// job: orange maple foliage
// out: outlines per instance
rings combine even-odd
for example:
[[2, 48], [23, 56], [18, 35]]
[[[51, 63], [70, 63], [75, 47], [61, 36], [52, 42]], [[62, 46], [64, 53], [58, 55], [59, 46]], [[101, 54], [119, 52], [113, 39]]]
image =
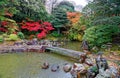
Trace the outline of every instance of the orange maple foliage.
[[70, 20], [72, 24], [77, 23], [82, 15], [81, 13], [77, 12], [67, 12], [67, 18]]

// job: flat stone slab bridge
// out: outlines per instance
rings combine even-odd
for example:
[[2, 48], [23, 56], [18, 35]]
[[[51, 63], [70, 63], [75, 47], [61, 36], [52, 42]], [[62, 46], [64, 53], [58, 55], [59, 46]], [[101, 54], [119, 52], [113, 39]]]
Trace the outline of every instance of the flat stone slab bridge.
[[57, 47], [47, 47], [46, 50], [49, 50], [51, 52], [63, 55], [68, 56], [73, 58], [80, 59], [80, 56], [85, 53], [82, 52], [73, 50]]

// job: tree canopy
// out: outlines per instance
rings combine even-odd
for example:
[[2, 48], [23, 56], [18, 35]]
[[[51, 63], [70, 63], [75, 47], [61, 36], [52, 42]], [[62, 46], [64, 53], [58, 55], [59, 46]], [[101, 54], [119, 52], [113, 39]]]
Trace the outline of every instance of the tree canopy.
[[[69, 21], [67, 17], [67, 12], [74, 11], [74, 7], [73, 4], [69, 3], [71, 2], [65, 1], [63, 1], [57, 5], [56, 4], [56, 8], [55, 6], [52, 12], [52, 14], [54, 18], [53, 17], [54, 21], [53, 19], [52, 22], [53, 26], [59, 30], [59, 28], [67, 26], [65, 25], [69, 23]], [[58, 31], [59, 33], [61, 32], [59, 31]]]

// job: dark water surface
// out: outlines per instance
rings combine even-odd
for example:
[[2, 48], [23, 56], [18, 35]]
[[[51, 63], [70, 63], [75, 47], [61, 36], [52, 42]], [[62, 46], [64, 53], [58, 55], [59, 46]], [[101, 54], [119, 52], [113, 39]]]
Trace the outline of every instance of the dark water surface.
[[[61, 56], [56, 54], [48, 53], [7, 53], [3, 54], [0, 54], [0, 78], [71, 78], [71, 77], [70, 73], [65, 73], [62, 69], [64, 63], [69, 63], [73, 64], [73, 61], [68, 57]], [[50, 68], [51, 66], [51, 65], [56, 64], [58, 64], [60, 66], [60, 70], [56, 72], [51, 72], [51, 68], [44, 70], [45, 69], [41, 69], [41, 65], [45, 62], [49, 62], [50, 64]]]
[[64, 46], [60, 46], [63, 48], [70, 49], [78, 51], [82, 51], [81, 48], [81, 42], [75, 41], [70, 41], [72, 42], [67, 42]]

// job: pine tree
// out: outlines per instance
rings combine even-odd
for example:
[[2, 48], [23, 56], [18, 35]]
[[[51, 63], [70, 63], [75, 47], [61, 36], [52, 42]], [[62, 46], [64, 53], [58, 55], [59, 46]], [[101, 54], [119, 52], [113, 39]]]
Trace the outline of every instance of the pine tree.
[[67, 15], [65, 11], [63, 10], [65, 9], [60, 8], [56, 8], [54, 11], [53, 16], [54, 14], [54, 21], [53, 19], [52, 23], [57, 30], [59, 35], [60, 31], [60, 30], [63, 26], [64, 28], [67, 23], [68, 25], [69, 20], [67, 19]]

